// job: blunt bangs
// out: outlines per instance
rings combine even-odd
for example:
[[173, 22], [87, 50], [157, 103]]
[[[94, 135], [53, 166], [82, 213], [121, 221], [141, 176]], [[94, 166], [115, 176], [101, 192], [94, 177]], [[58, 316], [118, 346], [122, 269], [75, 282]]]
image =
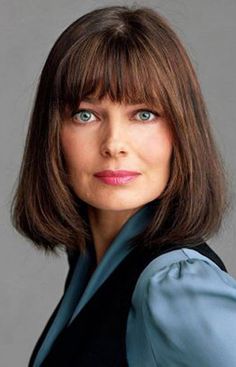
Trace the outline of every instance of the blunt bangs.
[[130, 37], [127, 34], [109, 38], [109, 35], [99, 36], [93, 35], [85, 41], [77, 44], [75, 48], [67, 53], [58, 69], [55, 79], [55, 83], [57, 86], [56, 94], [61, 97], [58, 100], [58, 105], [61, 118], [66, 108], [72, 111], [77, 110], [79, 102], [88, 96], [92, 96], [100, 100], [107, 95], [114, 102], [129, 104], [135, 104], [144, 103], [149, 106], [155, 107], [160, 113], [163, 109], [160, 92], [163, 88], [159, 76], [158, 70], [154, 55], [150, 55], [150, 48], [145, 49], [144, 42], [138, 38]]

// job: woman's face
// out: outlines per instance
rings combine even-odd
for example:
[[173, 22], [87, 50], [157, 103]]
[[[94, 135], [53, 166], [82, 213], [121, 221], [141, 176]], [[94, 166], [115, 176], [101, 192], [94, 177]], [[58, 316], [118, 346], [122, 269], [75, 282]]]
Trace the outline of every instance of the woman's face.
[[[135, 105], [128, 105], [113, 103], [109, 98], [105, 98], [101, 101], [88, 99], [82, 101], [76, 113], [72, 116], [67, 116], [63, 124], [61, 132], [61, 142], [71, 186], [78, 197], [94, 208], [113, 211], [134, 210], [159, 197], [166, 185], [169, 177], [169, 171], [172, 148], [172, 140], [171, 133], [166, 120], [153, 113], [145, 104]], [[117, 179], [113, 179], [113, 184], [98, 178], [95, 173], [106, 170], [125, 170], [139, 172], [131, 181], [121, 182]]]

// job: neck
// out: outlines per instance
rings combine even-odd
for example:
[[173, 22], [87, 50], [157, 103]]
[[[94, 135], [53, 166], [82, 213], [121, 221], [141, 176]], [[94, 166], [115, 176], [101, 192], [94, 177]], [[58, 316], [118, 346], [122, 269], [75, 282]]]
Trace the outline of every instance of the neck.
[[92, 235], [96, 254], [97, 264], [101, 261], [105, 253], [123, 226], [132, 215], [140, 209], [138, 208], [128, 210], [120, 211], [102, 210], [88, 206], [88, 217]]

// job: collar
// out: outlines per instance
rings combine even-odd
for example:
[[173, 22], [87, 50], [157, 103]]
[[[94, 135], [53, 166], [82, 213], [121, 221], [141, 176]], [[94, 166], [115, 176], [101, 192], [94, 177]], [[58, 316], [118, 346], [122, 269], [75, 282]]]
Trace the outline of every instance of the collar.
[[[132, 216], [124, 224], [107, 250], [102, 259], [93, 273], [80, 300], [75, 309], [70, 322], [71, 323], [85, 305], [103, 283], [120, 263], [130, 252], [133, 249], [134, 245], [127, 242], [143, 231], [152, 219], [155, 213], [156, 203], [156, 199], [146, 204], [142, 207]], [[84, 270], [91, 266], [94, 259], [94, 249], [93, 251], [89, 251], [79, 257], [71, 281], [73, 283], [81, 278], [81, 270]]]

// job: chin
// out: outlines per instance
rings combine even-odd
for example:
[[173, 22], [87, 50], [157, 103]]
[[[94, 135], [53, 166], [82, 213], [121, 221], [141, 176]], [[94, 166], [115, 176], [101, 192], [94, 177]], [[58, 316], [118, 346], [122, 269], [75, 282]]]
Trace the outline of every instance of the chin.
[[116, 211], [133, 210], [137, 209], [146, 204], [146, 202], [145, 201], [135, 200], [129, 200], [126, 198], [122, 198], [124, 199], [119, 198], [119, 200], [112, 200], [107, 198], [103, 200], [96, 200], [88, 202], [87, 203], [90, 207], [102, 210]]

